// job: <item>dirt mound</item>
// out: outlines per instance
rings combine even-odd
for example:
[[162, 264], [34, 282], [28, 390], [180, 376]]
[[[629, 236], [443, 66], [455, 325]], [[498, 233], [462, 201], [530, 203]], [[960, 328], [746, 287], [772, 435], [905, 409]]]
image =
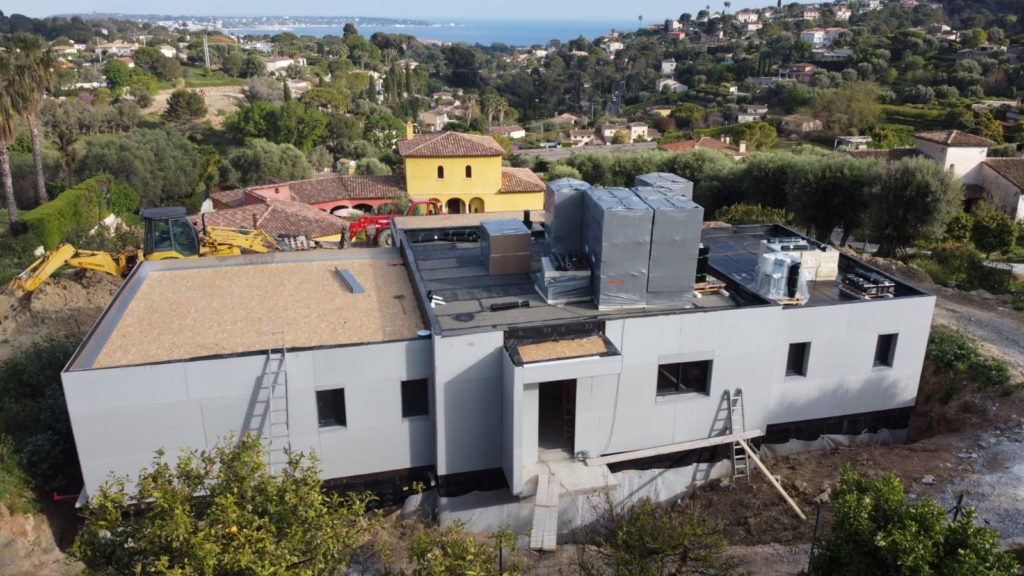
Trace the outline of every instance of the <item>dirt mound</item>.
[[10, 356], [18, 349], [46, 339], [80, 339], [85, 335], [106, 307], [123, 281], [107, 274], [83, 270], [78, 270], [69, 274], [50, 278], [33, 293], [19, 301], [7, 317], [0, 322], [0, 361]]

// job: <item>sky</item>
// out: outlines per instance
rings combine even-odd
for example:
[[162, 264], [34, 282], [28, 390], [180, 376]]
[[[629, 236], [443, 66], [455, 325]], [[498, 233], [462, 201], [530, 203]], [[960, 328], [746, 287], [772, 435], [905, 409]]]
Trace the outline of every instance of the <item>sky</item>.
[[[7, 14], [19, 13], [35, 17], [64, 13], [100, 12], [137, 13], [156, 12], [186, 15], [250, 16], [265, 15], [318, 16], [324, 15], [411, 18], [438, 21], [466, 19], [563, 20], [618, 21], [643, 15], [646, 23], [659, 22], [687, 11], [694, 14], [708, 4], [714, 11], [723, 9], [721, 0], [671, 2], [664, 0], [633, 0], [627, 3], [620, 0], [520, 0], [509, 2], [470, 0], [376, 0], [370, 4], [315, 0], [219, 0], [178, 0], [168, 3], [152, 3], [135, 0], [3, 0], [0, 10]], [[731, 10], [776, 4], [771, 0], [733, 0]]]

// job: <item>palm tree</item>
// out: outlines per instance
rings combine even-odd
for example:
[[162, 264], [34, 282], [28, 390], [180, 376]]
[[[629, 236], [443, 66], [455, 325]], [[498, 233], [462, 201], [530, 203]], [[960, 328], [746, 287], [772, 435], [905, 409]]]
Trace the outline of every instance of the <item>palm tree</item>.
[[467, 91], [464, 98], [464, 102], [466, 109], [466, 114], [465, 119], [467, 124], [471, 123], [472, 118], [473, 110], [478, 101], [478, 96], [476, 92], [472, 91]]
[[509, 106], [508, 101], [503, 97], [499, 97], [495, 104], [495, 108], [498, 118], [499, 126], [504, 126], [504, 116]]
[[48, 201], [45, 184], [40, 137], [35, 118], [44, 95], [45, 88], [49, 86], [52, 79], [53, 56], [48, 46], [40, 37], [26, 34], [17, 34], [14, 39], [14, 73], [11, 90], [15, 111], [24, 118], [29, 128], [36, 174], [37, 192], [38, 201], [42, 204]]
[[15, 115], [10, 86], [11, 80], [14, 75], [14, 65], [8, 52], [0, 52], [0, 184], [3, 188], [5, 204], [8, 211], [9, 222], [12, 228], [18, 223], [19, 217], [13, 186], [7, 147], [14, 133]]
[[73, 131], [61, 128], [55, 133], [53, 138], [52, 143], [61, 155], [67, 187], [71, 187], [72, 183], [72, 168], [75, 160], [74, 147], [78, 140], [78, 135]]

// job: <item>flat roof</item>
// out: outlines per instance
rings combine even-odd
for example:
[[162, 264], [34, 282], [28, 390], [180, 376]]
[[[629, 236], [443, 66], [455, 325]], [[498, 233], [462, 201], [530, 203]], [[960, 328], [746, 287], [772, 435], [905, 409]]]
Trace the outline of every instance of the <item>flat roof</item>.
[[[817, 247], [821, 244], [786, 227], [774, 225], [707, 227], [702, 229], [701, 242], [710, 248], [709, 273], [724, 284], [727, 292], [704, 294], [693, 300], [693, 307], [646, 307], [600, 310], [591, 301], [554, 305], [548, 304], [535, 288], [531, 274], [514, 274], [493, 276], [489, 274], [471, 226], [441, 226], [429, 228], [426, 223], [449, 224], [438, 217], [406, 218], [417, 221], [416, 225], [400, 230], [404, 255], [408, 262], [420, 297], [426, 300], [430, 294], [440, 297], [446, 303], [427, 310], [436, 331], [446, 336], [523, 326], [607, 320], [630, 317], [703, 312], [753, 306], [778, 306], [782, 304], [760, 297], [754, 290], [760, 242], [765, 239], [798, 237]], [[792, 309], [870, 301], [847, 296], [838, 290], [835, 281], [808, 281], [810, 297], [806, 304]], [[893, 281], [896, 286], [895, 297], [921, 296], [927, 293], [844, 254], [839, 253], [839, 274], [856, 269], [877, 273]], [[545, 240], [534, 232], [532, 272], [540, 270], [540, 258], [545, 252]], [[492, 304], [525, 301], [528, 305], [497, 311], [489, 309]]]
[[[340, 251], [327, 250], [143, 262], [129, 277], [71, 362], [70, 369], [103, 368], [267, 351], [270, 331], [282, 331], [288, 349], [364, 344], [413, 339], [426, 326], [405, 267], [397, 252], [383, 248]], [[336, 269], [348, 269], [365, 291], [353, 294]]]
[[[732, 297], [721, 294], [708, 294], [694, 301], [694, 307], [656, 307], [600, 310], [592, 301], [555, 305], [548, 304], [534, 287], [534, 281], [529, 274], [490, 275], [481, 254], [480, 244], [465, 235], [455, 235], [468, 239], [460, 241], [433, 240], [434, 235], [441, 237], [454, 229], [427, 230], [412, 229], [403, 231], [403, 249], [413, 268], [413, 273], [422, 297], [431, 294], [441, 297], [445, 302], [429, 311], [441, 333], [450, 335], [506, 328], [511, 326], [612, 319], [626, 317], [732, 308], [739, 306]], [[540, 259], [545, 249], [545, 241], [536, 238], [533, 245], [532, 270], [540, 270]], [[490, 309], [491, 304], [526, 301], [528, 306], [496, 311]], [[419, 241], [408, 241], [417, 236]]]

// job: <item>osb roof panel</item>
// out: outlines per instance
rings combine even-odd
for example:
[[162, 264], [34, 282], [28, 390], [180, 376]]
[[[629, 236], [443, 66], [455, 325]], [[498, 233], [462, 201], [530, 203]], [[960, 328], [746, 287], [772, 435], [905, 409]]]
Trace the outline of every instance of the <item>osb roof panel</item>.
[[504, 150], [491, 136], [465, 134], [454, 132], [440, 132], [429, 134], [417, 135], [412, 140], [402, 139], [397, 142], [399, 153], [404, 157], [427, 157], [431, 158], [448, 157], [479, 157], [500, 156], [504, 155]]
[[549, 341], [518, 346], [518, 351], [524, 363], [528, 363], [597, 355], [607, 352], [607, 348], [602, 336], [593, 336], [585, 338]]
[[[396, 258], [267, 263], [150, 271], [142, 283], [92, 366], [96, 368], [142, 364], [267, 350], [268, 329], [285, 332], [288, 348], [297, 348], [368, 343], [413, 339], [423, 325], [414, 294], [401, 260]], [[338, 276], [335, 267], [347, 268], [364, 288], [364, 293], [353, 294]]]
[[500, 192], [540, 192], [545, 190], [545, 184], [528, 168], [507, 168], [502, 168], [502, 183]]

